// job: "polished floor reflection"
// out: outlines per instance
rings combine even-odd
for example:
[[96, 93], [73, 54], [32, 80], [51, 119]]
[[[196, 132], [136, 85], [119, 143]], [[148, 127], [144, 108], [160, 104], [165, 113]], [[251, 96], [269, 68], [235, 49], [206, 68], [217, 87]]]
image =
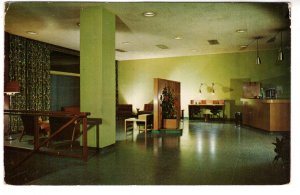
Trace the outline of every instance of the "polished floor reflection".
[[[79, 160], [45, 155], [36, 155], [19, 168], [19, 174], [9, 178], [9, 183], [16, 184], [45, 185], [245, 185], [284, 184], [289, 182], [289, 170], [282, 166], [282, 161], [273, 162], [275, 155], [273, 143], [276, 137], [282, 137], [280, 133], [269, 133], [247, 127], [236, 127], [231, 123], [214, 123], [184, 120], [181, 131], [170, 130], [166, 131], [154, 131], [146, 133], [135, 130], [125, 135], [122, 120], [117, 125], [117, 141], [114, 147], [103, 150], [99, 153], [90, 157], [87, 164]], [[5, 161], [9, 164], [9, 158], [19, 155], [20, 151], [10, 151]]]

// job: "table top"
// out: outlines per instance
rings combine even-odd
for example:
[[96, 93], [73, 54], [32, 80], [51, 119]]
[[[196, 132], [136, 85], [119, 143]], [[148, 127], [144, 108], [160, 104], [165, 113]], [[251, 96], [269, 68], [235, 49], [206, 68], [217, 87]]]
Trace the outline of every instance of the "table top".
[[290, 103], [290, 99], [256, 99], [252, 98], [254, 99], [246, 98], [241, 98], [240, 100], [243, 102], [248, 101], [252, 102], [265, 103], [274, 104], [278, 103], [281, 104], [283, 103], [288, 104]]
[[223, 106], [226, 104], [189, 104], [189, 106]]
[[125, 121], [129, 121], [133, 122], [138, 121], [146, 121], [144, 119], [132, 118], [128, 118], [126, 119], [125, 120]]

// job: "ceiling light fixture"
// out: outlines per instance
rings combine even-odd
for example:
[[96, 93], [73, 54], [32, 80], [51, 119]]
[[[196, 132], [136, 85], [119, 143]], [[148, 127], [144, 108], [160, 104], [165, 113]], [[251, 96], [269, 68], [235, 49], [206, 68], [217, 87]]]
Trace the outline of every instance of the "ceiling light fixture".
[[128, 52], [126, 50], [120, 49], [115, 49], [115, 51], [120, 52], [124, 53], [122, 52]]
[[144, 12], [143, 15], [143, 16], [148, 17], [153, 17], [157, 14], [156, 13], [151, 11], [146, 11], [148, 12]]
[[244, 49], [248, 47], [248, 45], [240, 45], [240, 49]]
[[235, 31], [238, 33], [243, 33], [247, 32], [247, 29], [239, 29]]
[[184, 38], [181, 36], [177, 36], [173, 38], [176, 40], [182, 40]]
[[159, 44], [155, 46], [161, 49], [169, 49], [169, 47], [165, 45], [161, 44]]
[[28, 31], [25, 33], [32, 35], [37, 35], [37, 32], [32, 31]]
[[281, 32], [281, 38], [280, 43], [280, 47], [278, 55], [278, 61], [283, 61], [283, 57], [282, 44], [282, 30]]
[[131, 43], [127, 41], [121, 43], [124, 44], [126, 45]]
[[259, 56], [258, 45], [258, 40], [262, 38], [263, 37], [260, 36], [256, 37], [257, 45], [257, 51], [256, 64], [261, 64], [261, 60]]
[[218, 40], [208, 40], [209, 44], [212, 45], [218, 45], [219, 44]]

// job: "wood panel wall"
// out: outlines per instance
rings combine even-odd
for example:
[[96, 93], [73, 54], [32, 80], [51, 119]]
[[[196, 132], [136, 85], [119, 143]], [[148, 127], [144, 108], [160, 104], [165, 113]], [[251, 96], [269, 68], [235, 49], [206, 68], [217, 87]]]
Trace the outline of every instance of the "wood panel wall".
[[164, 87], [170, 87], [174, 92], [175, 107], [177, 115], [177, 121], [178, 125], [180, 121], [181, 107], [181, 100], [180, 95], [181, 91], [180, 86], [180, 82], [169, 80], [164, 79], [154, 78], [154, 95], [153, 102], [154, 106], [153, 111], [154, 112], [153, 117], [154, 117], [153, 124], [153, 129], [156, 130], [161, 129], [163, 128], [162, 117], [162, 110], [160, 106], [160, 97], [162, 93]]

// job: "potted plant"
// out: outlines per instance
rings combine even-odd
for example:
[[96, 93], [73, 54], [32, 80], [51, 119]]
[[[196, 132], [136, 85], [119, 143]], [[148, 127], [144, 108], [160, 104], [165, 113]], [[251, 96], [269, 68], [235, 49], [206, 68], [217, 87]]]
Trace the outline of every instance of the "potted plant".
[[175, 101], [173, 91], [167, 86], [163, 88], [162, 93], [160, 97], [160, 101], [161, 101], [160, 105], [162, 109], [163, 128], [168, 129], [175, 129], [178, 127], [177, 122], [177, 118], [175, 106]]

